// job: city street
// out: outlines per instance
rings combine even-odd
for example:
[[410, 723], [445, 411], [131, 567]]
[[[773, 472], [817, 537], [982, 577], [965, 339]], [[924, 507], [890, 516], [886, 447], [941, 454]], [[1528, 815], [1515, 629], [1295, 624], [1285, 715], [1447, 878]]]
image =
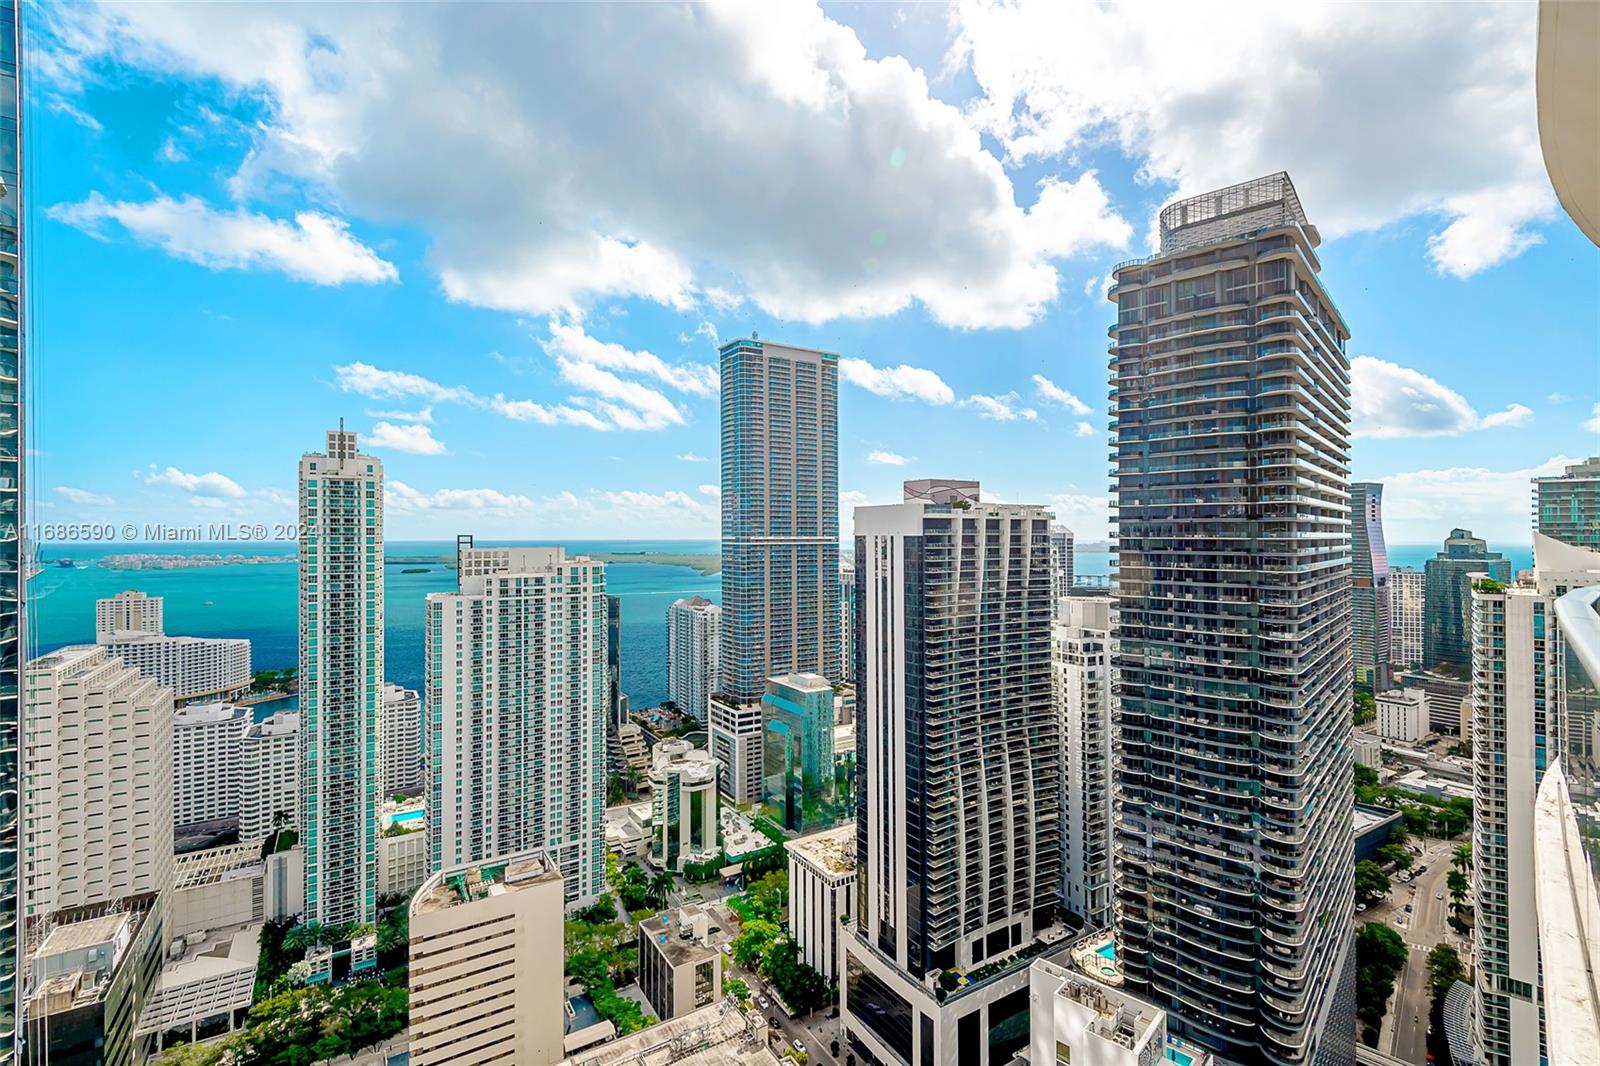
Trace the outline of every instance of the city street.
[[[1470, 945], [1468, 940], [1451, 931], [1448, 924], [1451, 902], [1446, 886], [1451, 859], [1458, 842], [1429, 840], [1414, 866], [1427, 866], [1427, 872], [1407, 883], [1395, 878], [1388, 899], [1357, 915], [1357, 922], [1379, 921], [1399, 932], [1409, 949], [1406, 964], [1396, 981], [1396, 990], [1384, 1022], [1379, 1047], [1405, 1062], [1423, 1064], [1426, 1060], [1431, 995], [1428, 985], [1427, 953], [1440, 941], [1453, 945], [1467, 965]], [[1404, 913], [1406, 904], [1413, 906], [1413, 913]]]

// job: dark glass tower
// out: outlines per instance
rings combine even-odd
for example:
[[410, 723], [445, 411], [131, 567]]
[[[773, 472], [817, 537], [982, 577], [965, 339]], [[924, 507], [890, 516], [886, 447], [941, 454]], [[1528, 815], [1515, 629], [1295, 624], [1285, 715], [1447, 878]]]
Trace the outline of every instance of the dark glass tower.
[[1118, 948], [1129, 989], [1168, 1011], [1170, 1027], [1241, 1063], [1351, 1062], [1354, 1054], [1348, 962], [1353, 920], [1350, 719], [1349, 330], [1318, 278], [1318, 232], [1307, 220], [1288, 175], [1281, 173], [1175, 203], [1161, 211], [1161, 253], [1115, 270], [1118, 322], [1110, 331], [1119, 571], [1116, 666], [1121, 753], [1116, 834]]
[[14, 1061], [18, 1008], [19, 940], [18, 826], [20, 762], [19, 670], [24, 642], [26, 573], [23, 546], [23, 304], [22, 209], [20, 117], [22, 112], [18, 11], [15, 0], [0, 0], [0, 180], [5, 188], [0, 201], [0, 1064]]
[[1354, 680], [1357, 685], [1369, 691], [1385, 691], [1391, 684], [1388, 567], [1382, 520], [1382, 484], [1359, 481], [1351, 485], [1352, 585], [1352, 621]]
[[1471, 582], [1473, 574], [1483, 573], [1505, 584], [1511, 580], [1510, 563], [1500, 553], [1488, 551], [1485, 540], [1473, 536], [1470, 530], [1457, 528], [1452, 530], [1441, 551], [1425, 563], [1424, 574], [1425, 587], [1423, 639], [1423, 663], [1428, 669], [1440, 665], [1469, 666], [1471, 659]]
[[761, 699], [769, 676], [808, 672], [840, 680], [837, 410], [838, 355], [745, 338], [721, 346], [722, 618], [720, 689], [742, 703]]

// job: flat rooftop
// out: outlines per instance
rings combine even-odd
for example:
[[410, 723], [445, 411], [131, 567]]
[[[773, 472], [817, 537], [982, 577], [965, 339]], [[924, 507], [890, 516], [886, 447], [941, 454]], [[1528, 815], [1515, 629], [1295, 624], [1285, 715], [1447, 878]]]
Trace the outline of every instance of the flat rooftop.
[[[674, 968], [696, 964], [719, 956], [718, 948], [693, 936], [691, 927], [677, 920], [676, 912], [660, 913], [639, 923], [640, 934], [652, 943], [654, 949]], [[690, 917], [705, 915], [703, 908], [684, 907], [679, 909], [689, 913]], [[705, 914], [706, 920], [710, 923], [710, 916]]]
[[832, 829], [787, 841], [786, 846], [791, 853], [817, 868], [830, 873], [840, 874], [854, 871], [856, 864], [856, 827], [853, 822]]
[[99, 916], [55, 926], [34, 954], [36, 959], [91, 947], [113, 941], [134, 916], [125, 911], [117, 911]]
[[773, 1066], [781, 1061], [765, 1045], [765, 1026], [753, 1017], [745, 1015], [730, 998], [702, 1008], [680, 1018], [658, 1024], [590, 1051], [577, 1054], [566, 1060], [565, 1066], [738, 1066]]
[[411, 914], [426, 914], [516, 891], [538, 884], [560, 880], [559, 870], [549, 864], [542, 855], [523, 855], [498, 863], [486, 863], [436, 874], [420, 887], [412, 903]]

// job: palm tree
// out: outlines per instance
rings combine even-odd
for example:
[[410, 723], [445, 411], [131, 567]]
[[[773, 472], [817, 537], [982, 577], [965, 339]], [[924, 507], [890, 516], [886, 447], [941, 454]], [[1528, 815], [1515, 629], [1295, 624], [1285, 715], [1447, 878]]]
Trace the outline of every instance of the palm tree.
[[1455, 849], [1452, 859], [1452, 865], [1463, 872], [1471, 865], [1472, 846], [1470, 842], [1458, 845]]
[[649, 885], [650, 894], [655, 898], [659, 906], [664, 907], [668, 906], [668, 896], [676, 884], [673, 874], [669, 871], [664, 870], [657, 873], [650, 878]]

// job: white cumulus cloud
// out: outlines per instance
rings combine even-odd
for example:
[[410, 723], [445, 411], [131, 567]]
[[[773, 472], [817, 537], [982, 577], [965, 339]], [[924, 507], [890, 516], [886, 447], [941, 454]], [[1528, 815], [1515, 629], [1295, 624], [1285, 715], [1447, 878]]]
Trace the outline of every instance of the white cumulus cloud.
[[171, 466], [159, 469], [152, 463], [143, 478], [146, 484], [172, 486], [183, 490], [194, 496], [220, 499], [227, 498], [240, 498], [247, 495], [246, 490], [231, 478], [219, 472], [211, 471], [199, 474], [187, 472]]
[[46, 214], [104, 240], [118, 227], [141, 244], [157, 247], [173, 257], [215, 269], [276, 270], [296, 280], [322, 285], [389, 282], [398, 279], [396, 268], [350, 234], [346, 221], [314, 211], [301, 211], [290, 222], [242, 209], [223, 212], [190, 195], [179, 198], [160, 196], [145, 202], [111, 201], [96, 191], [79, 203], [53, 205]]
[[890, 367], [878, 367], [860, 358], [844, 357], [839, 360], [840, 377], [844, 380], [876, 395], [897, 400], [917, 400], [937, 405], [945, 405], [954, 402], [955, 396], [949, 385], [934, 371], [902, 364]]
[[1532, 467], [1506, 470], [1466, 466], [1393, 472], [1369, 479], [1384, 483], [1384, 519], [1386, 539], [1392, 544], [1428, 544], [1441, 542], [1452, 527], [1461, 526], [1495, 543], [1528, 543], [1528, 509], [1533, 477], [1557, 474], [1578, 460], [1561, 454]]
[[83, 507], [106, 507], [111, 506], [115, 503], [114, 499], [108, 496], [69, 486], [56, 486], [53, 491], [72, 504]]
[[420, 455], [444, 455], [448, 452], [445, 444], [434, 437], [430, 426], [419, 422], [398, 424], [379, 420], [364, 440], [367, 446]]
[[1058, 386], [1048, 378], [1039, 374], [1033, 374], [1032, 379], [1040, 396], [1044, 399], [1057, 404], [1078, 415], [1088, 415], [1092, 409], [1071, 392]]
[[1033, 421], [1038, 419], [1038, 410], [1021, 405], [1021, 398], [1015, 391], [1000, 395], [975, 394], [965, 399], [964, 404], [975, 408], [981, 416], [998, 421], [1013, 421], [1018, 420]]
[[910, 458], [900, 454], [884, 450], [874, 450], [869, 452], [867, 456], [867, 462], [873, 464], [895, 466], [903, 466], [910, 462]]
[[1353, 436], [1378, 438], [1450, 436], [1474, 430], [1521, 426], [1532, 420], [1533, 410], [1520, 403], [1511, 403], [1501, 410], [1483, 416], [1459, 393], [1420, 371], [1371, 356], [1358, 356], [1351, 360], [1352, 428]]

